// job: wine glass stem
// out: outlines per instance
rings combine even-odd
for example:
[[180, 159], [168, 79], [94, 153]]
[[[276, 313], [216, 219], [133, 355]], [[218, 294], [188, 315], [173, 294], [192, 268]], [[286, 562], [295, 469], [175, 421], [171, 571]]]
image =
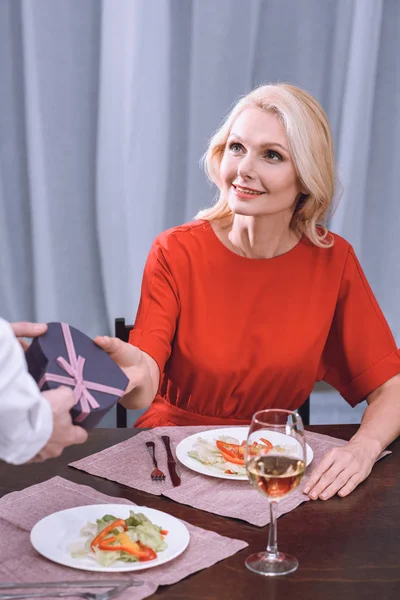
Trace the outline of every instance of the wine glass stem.
[[271, 557], [276, 557], [278, 553], [277, 544], [277, 532], [276, 509], [276, 502], [270, 500], [270, 524], [268, 541], [267, 550], [266, 548], [267, 553], [271, 555]]

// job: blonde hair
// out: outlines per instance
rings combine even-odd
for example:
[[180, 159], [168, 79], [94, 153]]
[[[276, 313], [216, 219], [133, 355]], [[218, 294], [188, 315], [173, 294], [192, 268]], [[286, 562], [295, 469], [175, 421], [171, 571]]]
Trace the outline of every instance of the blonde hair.
[[233, 123], [242, 111], [249, 107], [257, 107], [264, 111], [276, 114], [285, 129], [288, 141], [289, 150], [302, 187], [306, 191], [301, 196], [295, 209], [290, 225], [292, 229], [305, 236], [314, 244], [320, 247], [329, 247], [333, 245], [333, 240], [323, 223], [333, 199], [335, 189], [334, 158], [332, 136], [327, 116], [321, 106], [310, 94], [294, 85], [285, 83], [278, 83], [260, 86], [238, 101], [220, 127], [212, 137], [204, 157], [204, 165], [207, 176], [220, 190], [219, 198], [213, 206], [200, 211], [195, 218], [213, 221], [223, 221], [227, 224], [233, 221], [233, 214], [221, 189], [220, 166]]

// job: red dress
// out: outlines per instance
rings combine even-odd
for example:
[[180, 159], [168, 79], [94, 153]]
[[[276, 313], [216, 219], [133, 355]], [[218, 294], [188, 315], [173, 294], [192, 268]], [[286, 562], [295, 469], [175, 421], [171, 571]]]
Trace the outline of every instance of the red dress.
[[283, 255], [270, 259], [249, 259], [233, 253], [220, 241], [208, 221], [197, 221], [165, 231], [153, 243], [144, 272], [141, 298], [136, 320], [129, 341], [153, 357], [162, 373], [158, 394], [149, 408], [134, 425], [141, 427], [152, 427], [166, 425], [229, 425], [248, 424], [254, 411], [270, 407], [297, 409], [312, 392], [315, 381], [324, 380], [335, 387], [353, 407], [370, 393], [400, 371], [400, 353], [351, 246], [342, 238], [334, 234], [335, 242], [333, 248], [319, 248], [303, 237], [294, 249]]

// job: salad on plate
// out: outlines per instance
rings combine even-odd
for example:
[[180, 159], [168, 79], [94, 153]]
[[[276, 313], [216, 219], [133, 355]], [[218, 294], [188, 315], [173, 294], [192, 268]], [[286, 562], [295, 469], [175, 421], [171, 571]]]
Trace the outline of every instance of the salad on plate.
[[132, 562], [150, 561], [157, 558], [157, 553], [163, 551], [168, 547], [165, 538], [169, 532], [154, 524], [143, 514], [130, 510], [130, 515], [126, 520], [107, 514], [94, 522], [89, 522], [80, 530], [80, 535], [85, 538], [85, 542], [79, 541], [70, 545], [69, 550], [72, 557], [77, 558], [91, 557], [103, 567], [111, 566], [115, 561]]
[[[187, 452], [188, 456], [200, 462], [208, 467], [219, 470], [228, 475], [246, 475], [244, 456], [246, 442], [230, 436], [220, 435], [217, 439], [211, 440], [200, 437], [199, 436], [193, 445], [193, 449]], [[258, 442], [254, 442], [253, 446], [257, 452], [265, 448], [265, 453], [274, 449], [278, 452], [286, 450], [280, 446], [274, 446], [271, 442], [261, 437]]]

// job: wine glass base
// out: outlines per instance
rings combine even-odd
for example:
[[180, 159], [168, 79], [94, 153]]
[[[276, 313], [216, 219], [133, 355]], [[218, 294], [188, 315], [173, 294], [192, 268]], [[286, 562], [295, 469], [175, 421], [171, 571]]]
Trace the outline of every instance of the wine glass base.
[[277, 576], [289, 574], [297, 569], [299, 565], [298, 561], [295, 557], [279, 552], [275, 555], [265, 552], [262, 552], [253, 554], [248, 557], [245, 562], [246, 567], [255, 573], [265, 576]]

